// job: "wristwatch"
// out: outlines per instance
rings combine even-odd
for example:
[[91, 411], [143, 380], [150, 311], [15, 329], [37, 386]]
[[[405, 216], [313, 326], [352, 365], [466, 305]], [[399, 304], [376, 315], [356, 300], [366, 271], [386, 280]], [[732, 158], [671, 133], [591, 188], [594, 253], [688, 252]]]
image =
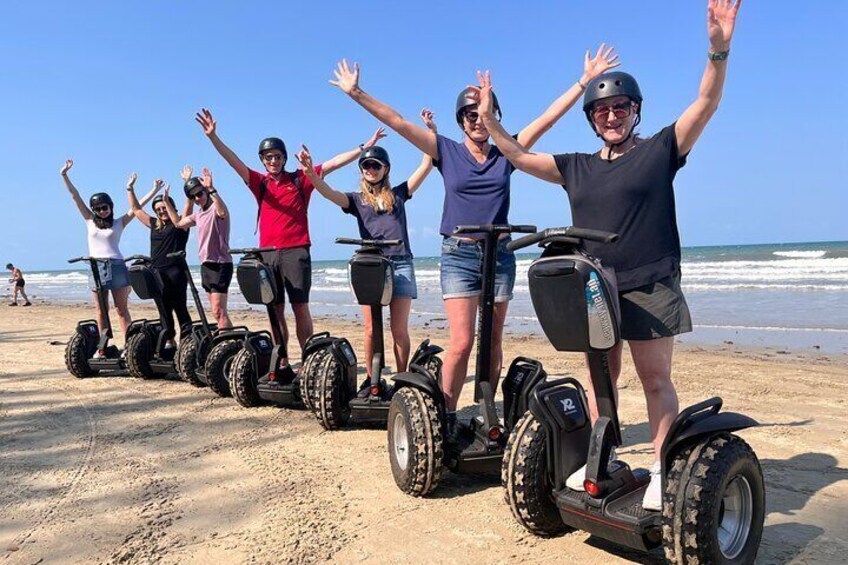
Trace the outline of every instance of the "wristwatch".
[[727, 59], [729, 55], [729, 50], [724, 50], [726, 51], [708, 52], [708, 59], [712, 61], [722, 61]]

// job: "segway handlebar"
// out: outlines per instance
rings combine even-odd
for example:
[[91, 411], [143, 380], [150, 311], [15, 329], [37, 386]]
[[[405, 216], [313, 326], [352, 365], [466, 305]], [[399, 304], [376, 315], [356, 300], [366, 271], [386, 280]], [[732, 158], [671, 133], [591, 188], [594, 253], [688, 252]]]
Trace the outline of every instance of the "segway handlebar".
[[507, 250], [514, 251], [524, 248], [547, 239], [555, 237], [567, 237], [580, 240], [586, 240], [604, 243], [611, 243], [617, 241], [619, 237], [618, 234], [597, 230], [571, 226], [559, 228], [549, 228], [513, 241], [507, 244]]
[[340, 244], [367, 246], [373, 246], [375, 247], [399, 245], [403, 243], [402, 240], [397, 239], [387, 240], [361, 239], [345, 238], [336, 238], [335, 243]]
[[536, 226], [530, 225], [491, 224], [483, 225], [461, 225], [456, 227], [453, 232], [454, 234], [473, 233], [535, 233], [537, 230]]
[[183, 258], [186, 256], [186, 252], [183, 250], [179, 250], [181, 251], [177, 251], [166, 254], [167, 259], [168, 258]]
[[125, 262], [136, 261], [140, 260], [141, 261], [151, 262], [151, 258], [147, 256], [141, 255], [131, 255], [133, 256], [126, 257], [122, 260]]
[[91, 261], [104, 262], [111, 261], [107, 258], [96, 258], [88, 256], [81, 256], [74, 258], [68, 260], [68, 263], [74, 263], [84, 261]]
[[229, 254], [248, 254], [266, 252], [276, 251], [276, 248], [272, 247], [263, 247], [259, 248], [238, 248], [228, 249]]

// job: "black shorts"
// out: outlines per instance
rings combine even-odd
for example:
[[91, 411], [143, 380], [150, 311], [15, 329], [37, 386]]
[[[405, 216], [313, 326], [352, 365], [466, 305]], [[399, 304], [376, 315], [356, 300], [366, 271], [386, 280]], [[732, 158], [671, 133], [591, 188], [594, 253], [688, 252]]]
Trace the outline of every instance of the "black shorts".
[[621, 313], [621, 338], [625, 340], [648, 340], [672, 336], [692, 331], [692, 325], [690, 313], [680, 285], [681, 276], [678, 268], [676, 273], [653, 283], [619, 293]]
[[233, 263], [226, 263], [206, 262], [201, 265], [201, 283], [204, 290], [208, 293], [214, 293], [227, 294], [230, 285], [233, 273]]
[[309, 247], [298, 247], [285, 249], [262, 253], [263, 261], [273, 270], [277, 292], [276, 304], [284, 304], [286, 293], [291, 304], [304, 304], [309, 302], [309, 294], [311, 286], [311, 259]]
[[15, 286], [18, 288], [24, 288], [25, 284], [25, 280], [23, 279], [17, 279], [15, 282]]

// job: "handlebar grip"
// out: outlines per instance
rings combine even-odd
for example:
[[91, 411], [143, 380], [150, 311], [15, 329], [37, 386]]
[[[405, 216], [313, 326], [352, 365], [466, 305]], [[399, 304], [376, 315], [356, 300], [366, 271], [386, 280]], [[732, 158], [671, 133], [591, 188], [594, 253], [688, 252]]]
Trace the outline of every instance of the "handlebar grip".
[[[454, 234], [483, 232], [490, 231], [491, 226], [479, 225], [461, 225], [454, 228], [453, 232]], [[485, 229], [489, 227], [489, 230]]]
[[70, 263], [74, 263], [87, 260], [88, 258], [89, 257], [81, 256], [79, 257], [73, 258], [68, 260], [67, 262]]
[[547, 230], [541, 232], [531, 233], [531, 235], [525, 236], [507, 243], [506, 249], [510, 251], [514, 251], [537, 243], [547, 237]]
[[183, 250], [179, 251], [177, 251], [166, 254], [167, 259], [168, 258], [182, 258], [186, 256], [186, 252]]
[[259, 248], [236, 248], [228, 249], [229, 254], [243, 254], [258, 253], [276, 251], [276, 248], [272, 247], [263, 247]]
[[335, 239], [335, 243], [340, 244], [356, 245], [360, 245], [363, 240], [359, 239], [347, 238], [341, 237]]
[[594, 241], [602, 243], [611, 243], [616, 241], [619, 239], [619, 235], [614, 233], [598, 230], [571, 226], [565, 229], [566, 233], [565, 235], [586, 240]]
[[510, 231], [514, 233], [537, 233], [537, 227], [533, 225], [510, 225]]
[[126, 263], [127, 262], [139, 260], [148, 262], [151, 261], [150, 257], [142, 255], [131, 255], [133, 256], [126, 257], [122, 260]]

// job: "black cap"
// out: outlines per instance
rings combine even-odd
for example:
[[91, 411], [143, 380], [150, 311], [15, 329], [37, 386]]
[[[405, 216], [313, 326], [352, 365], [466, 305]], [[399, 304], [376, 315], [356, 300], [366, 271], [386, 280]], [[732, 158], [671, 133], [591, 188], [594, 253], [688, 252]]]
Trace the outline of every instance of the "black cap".
[[362, 150], [357, 164], [361, 167], [362, 163], [367, 160], [375, 160], [384, 164], [388, 170], [390, 167], [390, 162], [388, 152], [383, 148], [376, 145]]
[[[476, 92], [471, 87], [467, 87], [458, 94], [456, 105], [456, 119], [458, 124], [462, 126], [464, 109], [470, 106], [475, 106], [478, 104]], [[498, 115], [499, 119], [502, 115], [497, 96], [492, 92], [493, 104], [494, 110]]]
[[190, 198], [194, 195], [204, 190], [204, 188], [201, 183], [199, 177], [193, 177], [184, 183], [184, 191], [186, 196]]
[[276, 137], [271, 137], [263, 139], [260, 143], [258, 152], [261, 156], [261, 154], [266, 151], [276, 149], [281, 151], [285, 157], [287, 153], [286, 147], [283, 141]]
[[599, 76], [592, 80], [587, 86], [583, 101], [583, 109], [587, 116], [590, 117], [590, 110], [593, 104], [597, 101], [617, 96], [626, 96], [638, 104], [640, 112], [643, 99], [642, 94], [638, 84], [633, 76], [624, 72], [611, 72]]
[[96, 206], [107, 205], [111, 208], [115, 207], [109, 194], [102, 192], [93, 194], [90, 198], [89, 203], [92, 209]]

